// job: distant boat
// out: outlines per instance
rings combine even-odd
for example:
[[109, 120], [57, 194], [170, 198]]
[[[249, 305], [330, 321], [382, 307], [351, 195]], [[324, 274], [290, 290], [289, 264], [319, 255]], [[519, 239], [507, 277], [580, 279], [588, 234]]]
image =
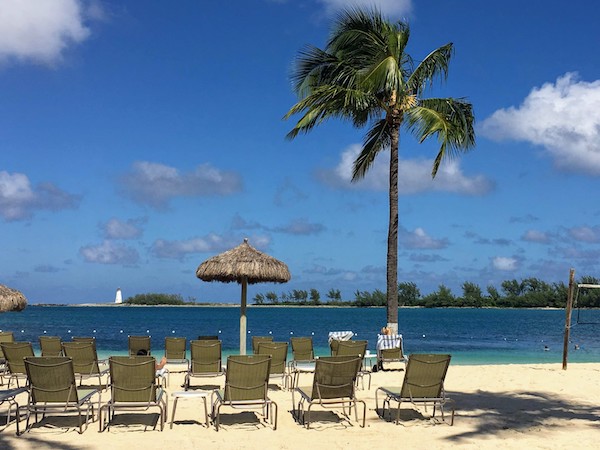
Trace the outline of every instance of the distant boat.
[[116, 293], [115, 300], [115, 304], [121, 304], [123, 300], [122, 299], [122, 293], [120, 288], [117, 288]]

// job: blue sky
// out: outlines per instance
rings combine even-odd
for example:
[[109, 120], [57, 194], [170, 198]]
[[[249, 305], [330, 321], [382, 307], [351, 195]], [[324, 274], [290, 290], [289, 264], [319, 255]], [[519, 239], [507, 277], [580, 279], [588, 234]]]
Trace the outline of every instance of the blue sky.
[[[332, 121], [290, 142], [284, 138], [295, 122], [281, 119], [296, 100], [288, 76], [297, 53], [306, 43], [324, 47], [335, 12], [349, 2], [338, 0], [159, 1], [1, 0], [0, 15], [0, 282], [22, 291], [31, 303], [112, 302], [119, 286], [125, 297], [146, 292], [175, 293], [201, 301], [238, 302], [239, 285], [198, 281], [194, 271], [201, 262], [248, 239], [252, 245], [287, 263], [293, 278], [287, 285], [251, 285], [249, 293], [317, 288], [323, 297], [330, 288], [340, 289], [344, 299], [353, 299], [355, 290], [385, 289], [387, 217], [387, 155], [381, 155], [364, 181], [350, 185], [350, 169], [364, 132], [340, 121]], [[459, 159], [445, 161], [434, 181], [429, 175], [436, 144], [418, 144], [409, 134], [401, 136], [399, 281], [414, 281], [424, 295], [444, 284], [459, 296], [464, 281], [499, 287], [503, 280], [537, 277], [549, 282], [567, 281], [570, 266], [580, 275], [600, 276], [600, 205], [596, 197], [600, 187], [600, 10], [593, 1], [569, 2], [548, 0], [483, 2], [477, 0], [431, 1], [391, 0], [356, 4], [378, 5], [390, 19], [407, 19], [412, 29], [408, 52], [417, 60], [449, 41], [456, 45], [447, 83], [434, 86], [429, 96], [467, 97], [475, 106], [477, 147]]]

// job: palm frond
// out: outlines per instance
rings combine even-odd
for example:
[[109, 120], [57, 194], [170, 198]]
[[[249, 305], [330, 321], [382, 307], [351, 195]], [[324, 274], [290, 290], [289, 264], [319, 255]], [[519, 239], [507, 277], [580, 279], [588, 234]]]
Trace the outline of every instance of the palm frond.
[[390, 145], [389, 125], [385, 119], [383, 119], [376, 122], [372, 128], [368, 132], [365, 138], [363, 149], [354, 162], [352, 180], [353, 182], [363, 178], [369, 170], [375, 158], [380, 151]]
[[406, 112], [406, 127], [422, 142], [435, 134], [440, 145], [440, 149], [432, 167], [432, 178], [436, 175], [442, 160], [446, 157], [455, 157], [458, 153], [470, 150], [475, 145], [474, 120], [472, 105], [464, 99], [444, 98], [423, 99], [418, 106], [410, 109]]
[[447, 77], [450, 59], [453, 53], [453, 43], [448, 43], [430, 53], [414, 70], [408, 79], [407, 84], [407, 88], [417, 96], [421, 96], [427, 86], [431, 86], [437, 77], [441, 77], [444, 82]]

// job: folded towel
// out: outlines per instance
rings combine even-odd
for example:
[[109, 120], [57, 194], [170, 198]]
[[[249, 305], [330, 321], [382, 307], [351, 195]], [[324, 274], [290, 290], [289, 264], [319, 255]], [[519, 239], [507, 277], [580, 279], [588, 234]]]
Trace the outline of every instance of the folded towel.
[[335, 340], [344, 341], [350, 340], [354, 335], [355, 334], [351, 331], [336, 331], [332, 332], [329, 332], [328, 339], [329, 343], [330, 342], [335, 339]]
[[377, 347], [376, 345], [377, 350], [388, 349], [401, 348], [402, 344], [402, 335], [378, 335], [377, 342]]

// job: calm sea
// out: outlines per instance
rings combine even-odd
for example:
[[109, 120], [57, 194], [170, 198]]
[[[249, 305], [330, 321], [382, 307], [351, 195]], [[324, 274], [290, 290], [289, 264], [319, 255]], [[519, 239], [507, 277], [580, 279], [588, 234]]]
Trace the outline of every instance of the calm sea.
[[[483, 309], [403, 309], [399, 310], [399, 328], [404, 338], [405, 352], [446, 352], [452, 354], [454, 364], [549, 363], [561, 363], [566, 312], [559, 310]], [[96, 336], [100, 357], [127, 352], [127, 335], [151, 335], [153, 354], [160, 356], [164, 347], [164, 337], [173, 336], [194, 339], [199, 335], [220, 334], [225, 354], [237, 353], [239, 349], [239, 307], [118, 307], [30, 306], [22, 312], [0, 314], [0, 330], [13, 331], [17, 340], [30, 341], [38, 348], [38, 337], [45, 334], [59, 336], [68, 341], [71, 336]], [[248, 308], [248, 344], [252, 335], [272, 335], [276, 341], [286, 341], [292, 336], [313, 336], [317, 355], [329, 354], [327, 336], [329, 331], [351, 330], [361, 339], [369, 340], [369, 349], [374, 350], [378, 330], [385, 324], [385, 308], [268, 307]], [[591, 324], [577, 324], [574, 316], [568, 362], [600, 362], [600, 310], [581, 311], [581, 319]]]

